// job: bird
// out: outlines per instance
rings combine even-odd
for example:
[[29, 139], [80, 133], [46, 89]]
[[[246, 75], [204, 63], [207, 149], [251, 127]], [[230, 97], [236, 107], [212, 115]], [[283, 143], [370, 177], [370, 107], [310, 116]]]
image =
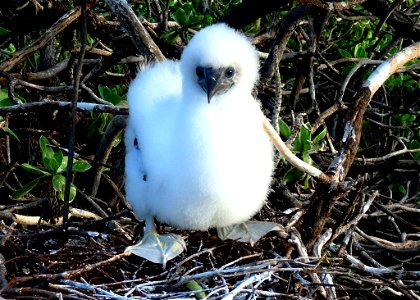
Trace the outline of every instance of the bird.
[[125, 166], [125, 187], [126, 197], [138, 219], [146, 221], [142, 240], [126, 250], [162, 265], [185, 250], [186, 245], [182, 237], [172, 234], [158, 235], [154, 219], [178, 229], [206, 231], [211, 228], [223, 229], [229, 228], [228, 232], [237, 225], [246, 223], [263, 207], [270, 189], [274, 165], [274, 151], [272, 143], [263, 128], [261, 105], [251, 94], [259, 77], [259, 58], [256, 49], [245, 35], [223, 23], [217, 23], [200, 29], [192, 38], [184, 49], [179, 61], [167, 60], [151, 64], [137, 74], [130, 84], [127, 95], [129, 113], [124, 140], [126, 149]]

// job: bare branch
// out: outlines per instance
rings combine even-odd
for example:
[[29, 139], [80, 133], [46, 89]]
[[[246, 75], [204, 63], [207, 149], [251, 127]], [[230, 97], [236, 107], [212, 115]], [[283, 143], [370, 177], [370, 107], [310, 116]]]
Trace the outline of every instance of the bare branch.
[[4, 71], [8, 71], [34, 53], [51, 41], [54, 37], [62, 31], [69, 25], [77, 19], [78, 19], [81, 14], [81, 8], [82, 7], [78, 6], [64, 15], [55, 23], [39, 38], [32, 44], [21, 50], [14, 53], [12, 57], [0, 64], [0, 70]]

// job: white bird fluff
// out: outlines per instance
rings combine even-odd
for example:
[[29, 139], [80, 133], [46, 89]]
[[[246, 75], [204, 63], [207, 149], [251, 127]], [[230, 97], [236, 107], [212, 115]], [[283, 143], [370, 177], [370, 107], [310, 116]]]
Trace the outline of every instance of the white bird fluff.
[[185, 49], [179, 62], [169, 61], [154, 64], [139, 73], [130, 86], [128, 93], [129, 116], [125, 135], [126, 153], [126, 196], [138, 218], [146, 221], [152, 217], [180, 229], [200, 230], [237, 224], [248, 220], [262, 208], [268, 193], [273, 169], [273, 146], [263, 128], [263, 116], [259, 104], [250, 94], [258, 78], [258, 58], [256, 50], [245, 36], [224, 24], [220, 23], [205, 28], [195, 34]]

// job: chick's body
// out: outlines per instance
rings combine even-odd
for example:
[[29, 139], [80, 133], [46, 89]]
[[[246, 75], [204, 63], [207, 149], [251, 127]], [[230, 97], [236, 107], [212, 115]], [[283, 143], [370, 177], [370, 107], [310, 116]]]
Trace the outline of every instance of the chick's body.
[[[161, 221], [181, 229], [206, 230], [213, 227], [222, 227], [243, 222], [249, 219], [263, 206], [270, 185], [273, 166], [273, 148], [263, 129], [262, 116], [259, 105], [251, 95], [252, 87], [257, 77], [257, 59], [253, 47], [249, 45], [248, 52], [250, 68], [245, 67], [240, 57], [233, 55], [221, 59], [217, 55], [217, 48], [210, 51], [203, 41], [207, 37], [203, 34], [194, 41], [194, 37], [184, 52], [180, 62], [167, 61], [150, 67], [139, 74], [130, 87], [128, 97], [130, 113], [125, 137], [126, 149], [126, 193], [135, 213], [141, 220], [151, 215]], [[208, 101], [206, 95], [197, 83], [196, 66], [211, 65], [216, 68], [234, 65], [237, 75], [231, 88], [215, 95]], [[223, 25], [215, 25], [228, 30], [227, 39], [233, 30]], [[212, 56], [207, 62], [205, 58], [209, 50]], [[241, 35], [239, 40], [247, 40]]]

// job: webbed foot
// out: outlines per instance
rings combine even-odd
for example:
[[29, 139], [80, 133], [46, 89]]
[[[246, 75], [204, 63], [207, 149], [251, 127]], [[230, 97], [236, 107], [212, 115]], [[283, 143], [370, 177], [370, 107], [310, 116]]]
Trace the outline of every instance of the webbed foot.
[[284, 228], [280, 225], [274, 222], [252, 221], [246, 221], [246, 222], [238, 224], [231, 225], [226, 227], [217, 228], [218, 235], [220, 239], [224, 240], [229, 239], [235, 240], [246, 243], [250, 243], [252, 247], [257, 241], [268, 233], [272, 231], [279, 231]]

